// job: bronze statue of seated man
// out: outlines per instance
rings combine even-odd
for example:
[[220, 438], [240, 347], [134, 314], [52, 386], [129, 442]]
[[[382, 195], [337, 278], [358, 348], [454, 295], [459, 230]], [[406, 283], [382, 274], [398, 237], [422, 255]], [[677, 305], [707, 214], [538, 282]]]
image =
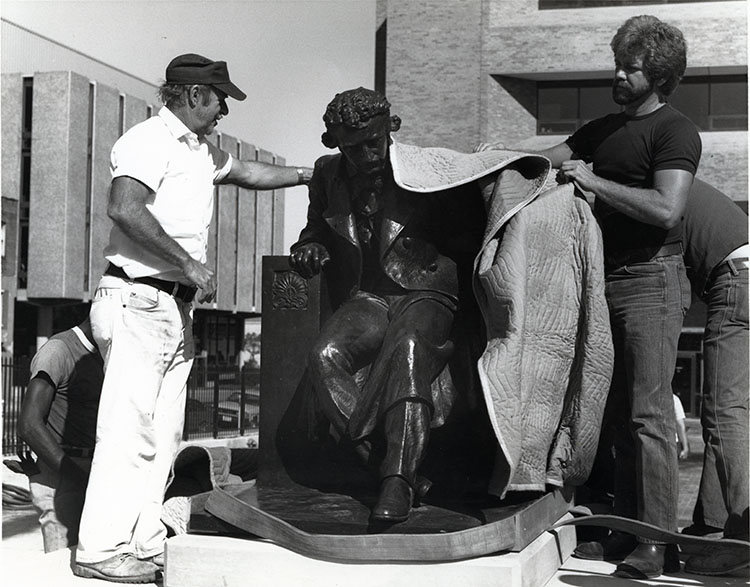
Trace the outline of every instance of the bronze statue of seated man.
[[338, 148], [339, 153], [318, 159], [309, 188], [307, 223], [291, 250], [290, 265], [306, 278], [324, 269], [335, 311], [325, 323], [308, 357], [308, 368], [319, 404], [336, 435], [372, 463], [372, 437], [376, 433], [384, 437], [384, 453], [377, 462], [381, 486], [371, 517], [375, 522], [398, 523], [407, 519], [416, 494], [421, 492], [417, 475], [429, 441], [431, 428], [443, 423], [453, 400], [452, 394], [433, 384], [446, 366], [454, 350], [454, 323], [470, 281], [472, 262], [481, 244], [484, 209], [478, 189], [474, 198], [462, 197], [452, 189], [424, 195], [408, 192], [395, 184], [389, 156], [391, 133], [398, 130], [401, 120], [390, 114], [390, 104], [382, 94], [362, 87], [337, 94], [328, 106], [323, 119], [327, 128], [321, 140], [329, 148]]

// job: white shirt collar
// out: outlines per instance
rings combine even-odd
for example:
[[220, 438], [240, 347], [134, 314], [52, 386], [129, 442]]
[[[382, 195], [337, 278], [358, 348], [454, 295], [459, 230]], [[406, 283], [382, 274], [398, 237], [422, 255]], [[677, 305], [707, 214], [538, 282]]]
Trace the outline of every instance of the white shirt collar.
[[197, 135], [193, 132], [168, 108], [165, 106], [160, 109], [158, 115], [161, 117], [170, 133], [178, 140], [184, 138], [187, 143], [191, 146], [198, 146], [199, 142]]

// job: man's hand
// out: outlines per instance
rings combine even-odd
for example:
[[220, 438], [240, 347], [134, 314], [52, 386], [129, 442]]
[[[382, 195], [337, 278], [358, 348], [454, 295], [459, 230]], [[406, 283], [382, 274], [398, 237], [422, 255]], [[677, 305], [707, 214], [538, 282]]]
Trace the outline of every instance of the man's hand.
[[297, 169], [301, 172], [301, 185], [307, 185], [309, 184], [313, 174], [313, 168], [305, 167], [301, 167]]
[[197, 299], [200, 302], [210, 302], [215, 299], [217, 285], [215, 273], [206, 266], [191, 258], [187, 262], [183, 268], [183, 272], [189, 283], [199, 288]]
[[685, 447], [680, 450], [678, 457], [679, 460], [685, 460], [689, 457], [690, 453], [689, 448]]
[[4, 464], [14, 472], [24, 474], [30, 477], [38, 474], [41, 472], [31, 452], [27, 451], [24, 453], [19, 451], [17, 454], [19, 461], [4, 460]]
[[579, 188], [585, 191], [591, 191], [596, 193], [595, 184], [598, 178], [584, 161], [576, 159], [572, 160], [566, 160], [562, 162], [557, 176], [558, 182], [563, 183], [575, 182]]
[[308, 278], [319, 273], [322, 268], [330, 261], [330, 256], [327, 250], [322, 244], [316, 243], [310, 243], [299, 247], [289, 256], [289, 265], [304, 277]]

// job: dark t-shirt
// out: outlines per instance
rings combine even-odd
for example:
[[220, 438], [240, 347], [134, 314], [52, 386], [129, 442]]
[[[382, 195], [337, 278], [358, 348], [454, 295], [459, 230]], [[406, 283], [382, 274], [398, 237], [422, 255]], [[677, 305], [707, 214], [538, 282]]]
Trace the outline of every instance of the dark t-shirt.
[[748, 242], [748, 217], [740, 207], [726, 195], [703, 181], [695, 178], [688, 200], [683, 222], [683, 244], [685, 251], [684, 256], [688, 274], [694, 293], [700, 296], [704, 291], [712, 271], [731, 252]]
[[32, 360], [31, 367], [31, 380], [42, 372], [47, 375], [56, 389], [47, 420], [47, 427], [59, 443], [65, 445], [92, 449], [95, 445], [97, 414], [103, 379], [103, 362], [99, 353], [94, 347], [88, 348], [81, 342], [75, 330], [69, 329], [53, 336], [41, 347]]
[[[588, 123], [568, 138], [566, 142], [573, 152], [587, 163], [593, 163], [593, 170], [596, 175], [626, 186], [649, 189], [654, 186], [654, 172], [662, 170], [685, 170], [695, 175], [701, 155], [701, 140], [695, 125], [685, 116], [667, 104], [652, 113], [638, 117], [631, 117], [622, 113], [612, 114]], [[638, 221], [597, 200], [595, 204], [595, 212], [603, 233], [605, 258], [619, 257], [627, 251], [648, 248], [657, 249], [664, 244], [681, 241], [681, 225], [668, 230]]]

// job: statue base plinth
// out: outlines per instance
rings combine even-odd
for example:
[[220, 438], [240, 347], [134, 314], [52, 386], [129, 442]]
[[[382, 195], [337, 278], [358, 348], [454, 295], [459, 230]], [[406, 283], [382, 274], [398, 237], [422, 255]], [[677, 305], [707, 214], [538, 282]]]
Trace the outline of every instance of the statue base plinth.
[[[576, 543], [575, 529], [569, 525], [553, 531], [545, 531], [519, 552], [511, 552], [447, 563], [404, 563], [352, 564], [323, 561], [298, 554], [269, 541], [259, 539], [187, 534], [174, 537], [167, 541], [164, 587], [247, 587], [320, 586], [357, 585], [362, 587], [380, 585], [429, 585], [435, 587], [462, 585], [480, 586], [537, 587], [545, 585], [572, 553]], [[569, 519], [571, 515], [567, 514], [562, 519]]]

